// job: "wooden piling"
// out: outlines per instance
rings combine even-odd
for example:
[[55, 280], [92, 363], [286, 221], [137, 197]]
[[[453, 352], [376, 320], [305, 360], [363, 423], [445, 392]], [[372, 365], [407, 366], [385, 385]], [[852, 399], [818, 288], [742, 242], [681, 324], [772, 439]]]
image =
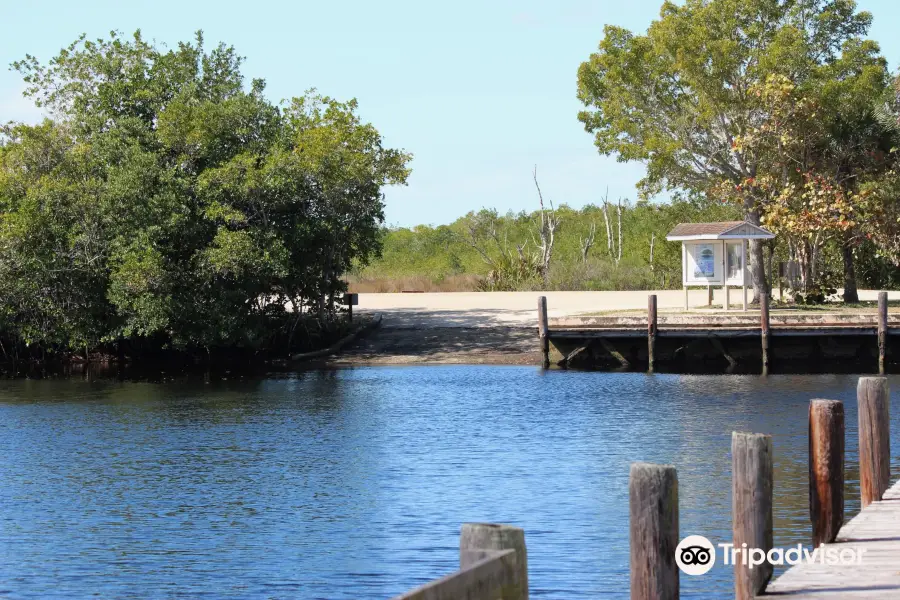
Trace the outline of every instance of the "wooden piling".
[[712, 285], [708, 285], [708, 307], [712, 307], [714, 299], [714, 292], [713, 287]]
[[[735, 549], [757, 550], [766, 553], [773, 548], [773, 449], [771, 436], [760, 434], [732, 432], [732, 495], [733, 543]], [[736, 600], [746, 600], [762, 594], [772, 576], [774, 566], [767, 561], [752, 568], [739, 559], [734, 566]]]
[[887, 308], [887, 292], [879, 292], [878, 297], [878, 326], [877, 333], [878, 337], [879, 375], [885, 375], [885, 361], [887, 338], [888, 329], [887, 324], [888, 311]]
[[545, 295], [538, 298], [538, 323], [540, 344], [542, 356], [542, 368], [547, 369], [550, 363], [549, 358], [549, 330], [547, 308], [547, 300]]
[[484, 523], [466, 523], [462, 526], [460, 538], [460, 569], [464, 570], [499, 551], [508, 550], [515, 550], [516, 568], [515, 589], [507, 589], [503, 591], [502, 600], [528, 600], [529, 595], [528, 586], [527, 553], [524, 530], [510, 525], [503, 525]]
[[890, 458], [889, 405], [890, 399], [887, 379], [883, 377], [861, 377], [857, 388], [861, 503], [863, 508], [875, 501], [880, 501], [890, 482]]
[[657, 297], [654, 293], [648, 296], [648, 355], [649, 371], [653, 373], [655, 362], [655, 347], [657, 332]]
[[843, 523], [844, 511], [843, 489], [844, 485], [845, 422], [843, 403], [835, 400], [815, 399], [810, 401], [809, 414], [809, 503], [812, 526], [812, 543], [813, 547], [834, 542]]
[[768, 375], [769, 371], [769, 347], [770, 327], [769, 304], [769, 299], [767, 294], [764, 293], [760, 295], [760, 312], [761, 334], [762, 366], [762, 375]]
[[677, 600], [679, 596], [679, 569], [675, 561], [675, 550], [679, 541], [678, 483], [676, 470], [674, 466], [643, 463], [632, 463], [630, 470], [629, 488], [630, 504], [630, 578], [631, 600]]

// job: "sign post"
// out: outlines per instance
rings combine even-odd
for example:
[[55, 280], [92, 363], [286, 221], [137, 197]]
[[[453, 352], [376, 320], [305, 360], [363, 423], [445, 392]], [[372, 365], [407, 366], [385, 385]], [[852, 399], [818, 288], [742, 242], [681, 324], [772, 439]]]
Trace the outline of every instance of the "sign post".
[[344, 301], [348, 308], [348, 319], [351, 323], [353, 319], [353, 306], [359, 304], [358, 293], [344, 293]]

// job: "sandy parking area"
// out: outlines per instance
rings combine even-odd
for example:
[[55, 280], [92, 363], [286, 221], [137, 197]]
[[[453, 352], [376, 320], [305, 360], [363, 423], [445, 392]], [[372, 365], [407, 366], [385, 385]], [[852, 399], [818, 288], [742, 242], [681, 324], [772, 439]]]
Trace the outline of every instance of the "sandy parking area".
[[[655, 293], [660, 311], [683, 309], [684, 295], [682, 290], [659, 291], [563, 292], [476, 292], [405, 294], [397, 293], [373, 294], [360, 294], [358, 311], [384, 314], [383, 328], [406, 328], [536, 327], [537, 297], [547, 295], [548, 310], [550, 318], [569, 316], [599, 311], [630, 310], [646, 310], [648, 294]], [[701, 307], [707, 305], [707, 292], [704, 288], [690, 289], [690, 305]], [[877, 300], [877, 291], [859, 291], [861, 300]], [[740, 290], [732, 290], [731, 303], [739, 302]], [[714, 302], [722, 302], [722, 290], [716, 290]]]

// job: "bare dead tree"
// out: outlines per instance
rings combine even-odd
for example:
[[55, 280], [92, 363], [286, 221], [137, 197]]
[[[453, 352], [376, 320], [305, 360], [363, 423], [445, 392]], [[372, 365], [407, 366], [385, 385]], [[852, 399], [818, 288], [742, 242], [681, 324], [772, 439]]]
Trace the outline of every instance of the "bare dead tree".
[[541, 275], [545, 286], [549, 285], [549, 272], [556, 229], [559, 227], [560, 220], [555, 214], [555, 208], [550, 200], [550, 210], [546, 210], [544, 201], [537, 177], [537, 168], [535, 164], [533, 175], [534, 182], [539, 196], [540, 208], [540, 223], [538, 232], [540, 239], [540, 243], [535, 242], [539, 252], [540, 268]]
[[622, 256], [622, 240], [623, 236], [622, 231], [622, 210], [621, 197], [618, 200], [617, 223], [618, 221], [618, 249], [616, 261], [616, 267], [621, 260]]
[[590, 250], [594, 244], [596, 231], [596, 222], [591, 222], [589, 233], [586, 238], [579, 237], [579, 241], [581, 249], [582, 261], [585, 264]]
[[608, 187], [603, 202], [603, 214], [605, 222], [606, 230], [607, 247], [610, 258], [613, 258], [613, 244], [612, 231], [608, 211]]
[[652, 232], [651, 235], [650, 247], [649, 260], [649, 264], [651, 273], [655, 272], [654, 259], [655, 232]]

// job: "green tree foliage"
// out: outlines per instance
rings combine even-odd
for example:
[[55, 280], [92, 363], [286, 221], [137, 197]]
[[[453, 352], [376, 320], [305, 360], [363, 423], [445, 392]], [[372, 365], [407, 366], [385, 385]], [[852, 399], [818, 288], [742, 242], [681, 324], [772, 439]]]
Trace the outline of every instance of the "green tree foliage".
[[[455, 276], [478, 276], [478, 281], [472, 285], [467, 279], [463, 289], [516, 290], [539, 289], [580, 290], [657, 289], [681, 286], [681, 243], [665, 241], [665, 236], [677, 223], [688, 222], [732, 220], [739, 217], [739, 209], [733, 205], [707, 201], [699, 197], [663, 204], [623, 202], [622, 231], [622, 261], [617, 261], [618, 252], [609, 250], [602, 208], [590, 205], [578, 211], [562, 204], [555, 212], [560, 224], [556, 235], [548, 285], [544, 285], [540, 272], [530, 259], [539, 241], [534, 237], [540, 212], [498, 214], [493, 209], [471, 213], [450, 224], [436, 227], [393, 228], [384, 231], [384, 249], [382, 257], [367, 266], [359, 266], [351, 273], [358, 284], [378, 280], [401, 280], [405, 278], [423, 278], [436, 285]], [[594, 229], [594, 242], [583, 259], [583, 243]], [[618, 239], [617, 225], [614, 221], [612, 234], [614, 246]], [[524, 264], [519, 259], [520, 253], [526, 257]], [[473, 232], [478, 248], [473, 246]], [[653, 260], [651, 264], [651, 243], [653, 247]]]
[[365, 264], [379, 252], [384, 185], [406, 183], [410, 154], [383, 147], [378, 130], [358, 118], [356, 101], [342, 102], [309, 91], [282, 109], [265, 99], [263, 80], [244, 81], [240, 58], [230, 46], [205, 50], [202, 35], [172, 50], [158, 49], [139, 34], [125, 40], [114, 32], [106, 40], [78, 40], [45, 64], [30, 55], [13, 65], [24, 77], [28, 95], [53, 116], [38, 126], [6, 125], [0, 144], [0, 336], [47, 349], [93, 348], [121, 337], [183, 348], [271, 348], [277, 340], [290, 339], [302, 314], [313, 314], [323, 328], [335, 317], [334, 297], [346, 288], [341, 276], [352, 263]]
[[[665, 189], [706, 193], [725, 182], [741, 192], [740, 201], [745, 217], [758, 225], [764, 201], [753, 186], [737, 187], [760, 177], [767, 166], [765, 152], [749, 152], [737, 142], [768, 118], [765, 106], [754, 92], [772, 75], [782, 75], [800, 89], [802, 94], [834, 112], [828, 123], [836, 161], [851, 165], [859, 147], [860, 120], [869, 118], [867, 95], [885, 85], [887, 68], [876, 43], [864, 38], [871, 23], [871, 14], [857, 11], [854, 0], [687, 0], [681, 5], [665, 1], [659, 17], [642, 36], [616, 26], [607, 26], [598, 50], [578, 71], [578, 97], [586, 106], [579, 116], [601, 154], [617, 156], [621, 161], [641, 161], [647, 165], [647, 175], [640, 185], [643, 194], [651, 195]], [[762, 245], [752, 242], [750, 263], [756, 293], [764, 292]]]

